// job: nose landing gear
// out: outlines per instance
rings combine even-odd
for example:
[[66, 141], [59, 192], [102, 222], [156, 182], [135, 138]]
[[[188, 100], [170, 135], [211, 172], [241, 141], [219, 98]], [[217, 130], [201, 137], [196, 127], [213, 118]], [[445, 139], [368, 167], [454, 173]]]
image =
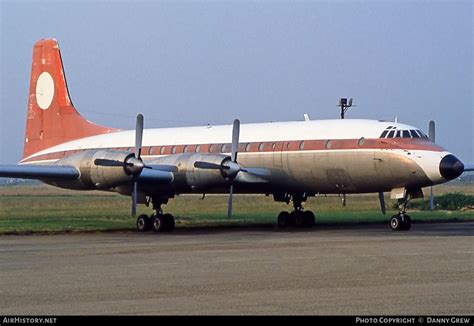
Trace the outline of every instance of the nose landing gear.
[[391, 217], [390, 222], [390, 226], [393, 231], [406, 231], [410, 229], [412, 225], [411, 219], [406, 213], [406, 206], [408, 203], [409, 199], [408, 195], [402, 199], [399, 199], [398, 206], [399, 210], [398, 214]]

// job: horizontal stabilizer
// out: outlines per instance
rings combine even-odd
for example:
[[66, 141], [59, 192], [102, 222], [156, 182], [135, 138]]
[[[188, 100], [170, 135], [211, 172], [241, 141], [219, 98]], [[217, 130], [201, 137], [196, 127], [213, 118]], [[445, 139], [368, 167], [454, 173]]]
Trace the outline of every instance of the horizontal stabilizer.
[[0, 165], [0, 177], [14, 178], [31, 179], [36, 179], [41, 180], [45, 179], [64, 180], [73, 180], [78, 179], [80, 175], [79, 171], [75, 168], [71, 166], [45, 165], [44, 166], [38, 165]]

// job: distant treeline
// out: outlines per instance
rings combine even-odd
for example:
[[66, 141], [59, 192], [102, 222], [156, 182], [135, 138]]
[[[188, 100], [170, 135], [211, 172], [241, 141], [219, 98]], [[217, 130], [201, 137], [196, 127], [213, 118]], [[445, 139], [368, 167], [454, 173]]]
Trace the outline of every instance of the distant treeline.
[[[474, 195], [467, 195], [460, 193], [449, 193], [439, 196], [435, 196], [433, 200], [434, 202], [434, 209], [439, 210], [451, 210], [470, 209], [474, 209]], [[423, 210], [429, 210], [429, 201], [426, 197], [425, 200], [417, 200], [409, 202], [408, 208]], [[396, 208], [396, 205], [393, 207]]]
[[0, 178], [0, 186], [20, 185], [37, 185], [41, 184], [41, 182], [37, 180], [22, 179], [4, 178]]

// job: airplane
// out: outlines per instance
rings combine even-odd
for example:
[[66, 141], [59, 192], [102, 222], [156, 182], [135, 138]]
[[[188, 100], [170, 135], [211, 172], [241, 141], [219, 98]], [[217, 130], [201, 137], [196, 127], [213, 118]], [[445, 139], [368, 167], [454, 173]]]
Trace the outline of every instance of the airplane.
[[153, 214], [137, 216], [136, 225], [138, 231], [170, 232], [175, 228], [175, 219], [171, 214], [163, 212], [162, 206], [177, 195], [188, 194], [229, 193], [227, 215], [232, 216], [232, 199], [234, 193], [258, 194], [272, 195], [275, 201], [291, 203], [294, 210], [279, 212], [277, 219], [277, 226], [311, 227], [315, 225], [315, 214], [302, 206], [308, 198], [320, 194], [378, 193], [382, 212], [385, 214], [384, 192], [391, 192], [391, 198], [398, 200], [398, 213], [390, 218], [390, 226], [393, 231], [409, 230], [412, 223], [405, 209], [409, 199], [423, 197], [422, 188], [443, 183], [458, 177], [465, 171], [474, 171], [474, 166], [466, 166], [454, 155], [432, 141], [419, 128], [396, 122], [357, 119], [311, 120], [305, 117], [305, 121], [241, 124], [237, 118], [229, 125], [150, 129], [144, 129], [144, 116], [138, 113], [135, 130], [123, 130], [97, 125], [82, 117], [71, 102], [58, 43], [55, 39], [42, 39], [34, 44], [23, 155], [18, 165], [0, 165], [0, 177], [36, 179], [53, 186], [69, 189], [113, 191], [131, 198], [131, 213], [135, 217], [138, 204], [152, 205]]

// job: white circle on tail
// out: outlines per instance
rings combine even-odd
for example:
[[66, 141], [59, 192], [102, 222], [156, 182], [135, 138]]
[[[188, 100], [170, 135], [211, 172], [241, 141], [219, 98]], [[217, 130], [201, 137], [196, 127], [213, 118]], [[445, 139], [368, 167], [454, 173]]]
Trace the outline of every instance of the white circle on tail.
[[48, 109], [53, 99], [54, 95], [54, 81], [51, 75], [47, 72], [42, 72], [37, 81], [36, 88], [36, 100], [39, 107], [44, 110]]

